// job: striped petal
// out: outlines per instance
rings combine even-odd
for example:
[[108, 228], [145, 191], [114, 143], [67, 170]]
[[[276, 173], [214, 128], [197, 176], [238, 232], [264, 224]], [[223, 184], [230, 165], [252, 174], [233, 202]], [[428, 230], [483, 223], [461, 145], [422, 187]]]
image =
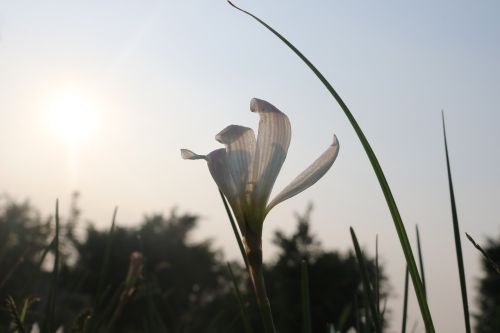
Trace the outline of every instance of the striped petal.
[[251, 187], [254, 182], [252, 178], [252, 162], [254, 157], [256, 146], [256, 142], [255, 135], [252, 129], [246, 127], [235, 125], [230, 125], [223, 130], [216, 136], [216, 140], [222, 143], [226, 146], [227, 157], [227, 166], [232, 177], [235, 183], [236, 188], [240, 196], [242, 204], [248, 203], [248, 194], [252, 191]]
[[318, 181], [330, 168], [333, 164], [338, 154], [339, 148], [339, 144], [336, 136], [334, 134], [333, 142], [321, 156], [299, 175], [286, 187], [270, 202], [266, 209], [266, 214], [275, 206], [283, 201], [292, 197], [308, 188]]
[[262, 213], [269, 198], [273, 186], [280, 171], [287, 154], [291, 136], [291, 130], [290, 123], [287, 116], [268, 102], [254, 98], [251, 101], [250, 108], [252, 112], [258, 112], [260, 119], [253, 169], [253, 176], [255, 180], [255, 187], [253, 193], [254, 207], [258, 209], [262, 206]]
[[211, 152], [207, 155], [199, 155], [187, 149], [182, 149], [181, 154], [182, 158], [192, 160], [205, 159], [207, 162], [209, 170], [215, 182], [224, 195], [227, 199], [232, 209], [241, 231], [243, 235], [245, 232], [245, 226], [243, 216], [243, 211], [239, 193], [235, 182], [231, 174], [226, 149], [222, 148]]

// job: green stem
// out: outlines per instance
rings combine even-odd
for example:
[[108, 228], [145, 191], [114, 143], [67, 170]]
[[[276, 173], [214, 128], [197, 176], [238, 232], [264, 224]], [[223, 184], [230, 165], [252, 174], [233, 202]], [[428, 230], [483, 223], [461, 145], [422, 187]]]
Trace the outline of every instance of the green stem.
[[257, 301], [257, 303], [263, 324], [265, 333], [275, 333], [276, 331], [274, 324], [270, 304], [267, 295], [263, 272], [262, 241], [260, 235], [253, 234], [251, 230], [248, 230], [243, 240], [247, 256], [248, 270]]

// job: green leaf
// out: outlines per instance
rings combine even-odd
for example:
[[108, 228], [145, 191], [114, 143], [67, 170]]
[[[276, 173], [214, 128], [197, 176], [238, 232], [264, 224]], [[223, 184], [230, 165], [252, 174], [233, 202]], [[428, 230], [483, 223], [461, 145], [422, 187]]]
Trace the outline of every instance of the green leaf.
[[382, 329], [380, 321], [380, 317], [377, 312], [377, 308], [375, 300], [368, 276], [368, 272], [364, 256], [361, 250], [356, 236], [353, 228], [350, 226], [350, 231], [356, 255], [360, 269], [361, 276], [363, 287], [369, 307], [369, 309], [375, 330], [375, 332], [380, 333], [382, 332]]
[[470, 318], [469, 311], [467, 294], [463, 258], [458, 218], [453, 186], [448, 150], [444, 116], [444, 112], [442, 112], [442, 116], [443, 132], [445, 149], [447, 169], [449, 187], [451, 208], [452, 214], [453, 225], [455, 244], [459, 274], [459, 277], [461, 290], [463, 307], [465, 323], [466, 333], [470, 333], [471, 331]]

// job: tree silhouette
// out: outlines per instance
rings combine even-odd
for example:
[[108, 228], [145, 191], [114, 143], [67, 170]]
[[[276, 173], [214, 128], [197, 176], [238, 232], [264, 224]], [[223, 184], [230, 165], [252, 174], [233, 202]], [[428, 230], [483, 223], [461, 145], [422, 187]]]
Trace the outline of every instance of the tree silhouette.
[[[479, 282], [478, 297], [479, 313], [476, 317], [476, 331], [479, 333], [495, 333], [500, 332], [500, 275], [491, 266], [483, 256], [481, 262], [484, 275]], [[496, 263], [500, 265], [500, 236], [497, 240], [491, 239], [487, 240], [487, 245], [484, 249], [490, 258]]]

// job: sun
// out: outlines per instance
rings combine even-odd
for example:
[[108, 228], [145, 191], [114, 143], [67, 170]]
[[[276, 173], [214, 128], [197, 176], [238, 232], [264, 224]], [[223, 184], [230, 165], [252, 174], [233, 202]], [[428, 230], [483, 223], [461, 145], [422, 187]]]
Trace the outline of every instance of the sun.
[[54, 95], [49, 100], [49, 123], [54, 132], [70, 147], [78, 146], [87, 141], [91, 136], [97, 125], [97, 112], [96, 107], [90, 99], [77, 91], [65, 91]]

